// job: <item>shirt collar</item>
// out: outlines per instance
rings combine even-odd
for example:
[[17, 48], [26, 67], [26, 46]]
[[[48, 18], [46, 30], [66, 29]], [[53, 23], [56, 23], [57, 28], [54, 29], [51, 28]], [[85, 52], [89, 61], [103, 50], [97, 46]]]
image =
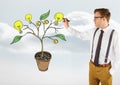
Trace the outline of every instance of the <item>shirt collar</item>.
[[110, 25], [108, 26], [107, 27], [103, 29], [99, 28], [99, 30], [104, 30], [102, 31], [106, 32], [110, 29]]

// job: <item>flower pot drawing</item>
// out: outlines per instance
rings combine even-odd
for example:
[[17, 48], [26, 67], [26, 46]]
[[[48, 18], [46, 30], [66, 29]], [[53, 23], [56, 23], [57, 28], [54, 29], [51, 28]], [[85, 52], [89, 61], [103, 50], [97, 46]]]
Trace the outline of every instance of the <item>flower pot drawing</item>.
[[50, 61], [52, 57], [50, 53], [46, 51], [42, 51], [45, 53], [43, 54], [45, 55], [41, 56], [42, 52], [37, 52], [35, 55], [36, 62], [39, 70], [42, 71], [47, 71], [49, 66]]

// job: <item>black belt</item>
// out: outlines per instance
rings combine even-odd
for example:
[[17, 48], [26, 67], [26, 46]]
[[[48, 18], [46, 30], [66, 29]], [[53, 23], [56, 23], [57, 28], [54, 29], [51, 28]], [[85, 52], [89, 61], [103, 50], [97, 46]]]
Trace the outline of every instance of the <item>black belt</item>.
[[[111, 62], [107, 63], [109, 64], [98, 64], [97, 67], [106, 67], [111, 65]], [[92, 60], [89, 61], [96, 66]]]

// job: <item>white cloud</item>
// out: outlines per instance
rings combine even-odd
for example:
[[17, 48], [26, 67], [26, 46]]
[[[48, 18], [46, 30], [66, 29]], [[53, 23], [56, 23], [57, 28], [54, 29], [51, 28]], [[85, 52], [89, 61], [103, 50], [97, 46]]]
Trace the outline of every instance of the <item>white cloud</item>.
[[[60, 40], [58, 44], [56, 45], [52, 43], [53, 42], [49, 40], [45, 40], [45, 50], [47, 50], [51, 52], [53, 56], [51, 61], [49, 70], [46, 72], [39, 72], [35, 63], [34, 57], [34, 53], [40, 50], [40, 46], [38, 40], [31, 36], [27, 36], [23, 38], [20, 42], [16, 43], [17, 44], [10, 45], [10, 43], [15, 35], [19, 34], [18, 33], [14, 28], [9, 26], [9, 25], [4, 23], [0, 23], [0, 66], [2, 70], [0, 72], [1, 77], [0, 78], [1, 81], [0, 84], [4, 85], [8, 85], [10, 84], [14, 85], [18, 84], [25, 85], [29, 84], [30, 85], [36, 84], [37, 85], [41, 84], [44, 85], [57, 85], [59, 82], [59, 85], [63, 84], [70, 85], [76, 84], [77, 85], [87, 85], [88, 77], [87, 73], [88, 71], [87, 65], [90, 57], [89, 56], [89, 51], [88, 46], [89, 48], [89, 43], [85, 41], [82, 41], [75, 37], [68, 35], [72, 35], [65, 29], [60, 30], [60, 33], [62, 33], [66, 35], [67, 41], [64, 41], [66, 42]], [[69, 13], [66, 17], [71, 20], [70, 21], [71, 26], [73, 26], [79, 31], [84, 31], [92, 27], [94, 27], [93, 20], [92, 21], [93, 16], [90, 14], [85, 12], [81, 12], [77, 11], [79, 12], [75, 12]], [[113, 27], [114, 27], [119, 30], [120, 25], [116, 22], [113, 20], [112, 19], [110, 23], [114, 25]], [[86, 74], [86, 75], [83, 74], [84, 70]], [[87, 67], [83, 67], [83, 63], [85, 66]], [[7, 77], [11, 77], [12, 75], [12, 79]], [[63, 27], [62, 24], [59, 26]], [[118, 76], [117, 77], [119, 80]]]

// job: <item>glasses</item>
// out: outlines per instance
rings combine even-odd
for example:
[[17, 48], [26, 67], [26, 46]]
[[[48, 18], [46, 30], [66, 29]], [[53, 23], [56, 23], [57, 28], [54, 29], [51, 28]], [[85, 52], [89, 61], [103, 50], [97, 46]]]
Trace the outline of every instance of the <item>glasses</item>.
[[94, 19], [100, 18], [104, 18], [102, 17], [94, 17]]

